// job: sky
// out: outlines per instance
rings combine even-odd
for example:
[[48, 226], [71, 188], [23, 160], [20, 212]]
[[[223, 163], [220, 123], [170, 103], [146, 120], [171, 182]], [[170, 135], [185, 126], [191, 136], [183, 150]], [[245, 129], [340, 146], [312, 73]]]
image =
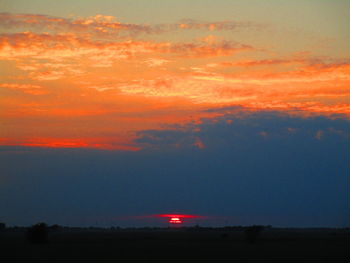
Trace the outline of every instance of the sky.
[[162, 226], [162, 221], [141, 219], [140, 216], [165, 213], [186, 213], [206, 216], [199, 223], [205, 225], [241, 225], [260, 224], [297, 227], [350, 226], [350, 195], [345, 187], [350, 184], [350, 47], [350, 2], [345, 0], [278, 1], [274, 0], [185, 0], [128, 0], [122, 1], [102, 0], [48, 1], [0, 0], [0, 195], [0, 220], [10, 225], [29, 225], [41, 221], [51, 224], [78, 225]]

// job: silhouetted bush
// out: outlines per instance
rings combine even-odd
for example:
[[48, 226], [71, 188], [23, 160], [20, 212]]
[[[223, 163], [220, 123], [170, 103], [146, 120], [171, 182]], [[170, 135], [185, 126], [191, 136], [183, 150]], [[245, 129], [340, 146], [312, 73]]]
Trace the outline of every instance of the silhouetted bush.
[[48, 242], [48, 228], [46, 224], [44, 223], [39, 223], [35, 225], [28, 229], [27, 233], [27, 237], [28, 241], [32, 243], [43, 244]]
[[6, 224], [4, 223], [0, 223], [0, 231], [7, 229], [6, 228]]
[[255, 243], [256, 241], [256, 240], [261, 233], [263, 231], [264, 227], [259, 225], [255, 225], [247, 227], [246, 227], [244, 231], [246, 238], [249, 243]]
[[59, 231], [63, 228], [63, 227], [57, 224], [53, 224], [55, 225], [51, 225], [49, 228], [50, 231], [56, 231], [54, 232]]

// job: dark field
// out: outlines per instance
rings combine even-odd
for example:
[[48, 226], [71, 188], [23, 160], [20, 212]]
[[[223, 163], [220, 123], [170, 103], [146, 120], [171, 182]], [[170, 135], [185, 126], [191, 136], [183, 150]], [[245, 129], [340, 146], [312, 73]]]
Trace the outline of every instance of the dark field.
[[26, 239], [26, 229], [10, 229], [0, 232], [0, 242], [1, 262], [140, 262], [144, 263], [151, 262], [260, 262], [350, 262], [350, 231], [346, 229], [265, 229], [254, 243], [248, 243], [244, 231], [231, 229], [216, 229], [184, 228], [182, 229], [86, 229], [70, 229], [50, 230], [48, 236], [48, 244], [33, 244]]

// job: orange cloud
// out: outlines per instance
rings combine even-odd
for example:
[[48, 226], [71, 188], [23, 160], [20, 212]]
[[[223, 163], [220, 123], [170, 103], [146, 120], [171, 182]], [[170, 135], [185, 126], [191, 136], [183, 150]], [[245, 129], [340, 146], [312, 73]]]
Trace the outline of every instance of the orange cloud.
[[36, 85], [26, 84], [8, 83], [1, 83], [0, 86], [0, 88], [4, 88], [9, 89], [16, 90], [33, 95], [43, 95], [48, 93], [48, 91], [44, 88], [42, 86]]
[[0, 59], [15, 59], [27, 57], [37, 59], [48, 59], [58, 61], [67, 58], [71, 59], [83, 56], [101, 56], [114, 57], [115, 59], [129, 57], [137, 53], [147, 53], [161, 50], [169, 45], [166, 43], [156, 43], [141, 41], [134, 41], [130, 40], [121, 42], [109, 42], [93, 41], [87, 37], [83, 38], [77, 35], [68, 33], [66, 34], [58, 34], [54, 35], [46, 33], [42, 34], [37, 34], [30, 32], [21, 32], [23, 33], [7, 34], [0, 34]]
[[219, 42], [204, 43], [206, 42], [198, 43], [183, 43], [175, 44], [171, 45], [169, 50], [173, 53], [177, 53], [183, 56], [194, 57], [227, 56], [231, 55], [240, 51], [253, 50], [253, 47], [249, 45], [244, 45], [228, 41], [223, 41]]
[[67, 31], [81, 33], [91, 33], [98, 34], [115, 33], [123, 30], [135, 32], [151, 32], [152, 30], [149, 26], [116, 22], [115, 21], [115, 16], [97, 15], [86, 18], [71, 19], [35, 14], [20, 14], [0, 13], [0, 25], [7, 28], [21, 28], [25, 27], [40, 30]]
[[0, 34], [0, 59], [18, 59], [29, 58], [53, 60], [59, 62], [65, 59], [75, 59], [83, 57], [88, 58], [97, 62], [102, 59], [107, 66], [112, 65], [112, 62], [120, 59], [131, 58], [138, 54], [170, 54], [190, 57], [228, 56], [241, 51], [254, 50], [252, 46], [229, 41], [214, 42], [208, 43], [204, 42], [182, 43], [157, 42], [145, 41], [135, 41], [131, 40], [123, 41], [93, 41], [87, 36], [81, 37], [77, 35], [69, 33], [52, 35], [47, 33], [37, 34], [30, 32], [24, 32], [12, 34]]
[[[0, 92], [1, 116], [4, 129], [0, 130], [1, 144], [49, 147], [90, 147], [104, 149], [123, 149], [136, 150], [140, 146], [134, 143], [138, 133], [148, 129], [163, 129], [170, 125], [195, 122], [200, 122], [201, 118], [212, 118], [221, 114], [211, 109], [239, 106], [249, 111], [272, 109], [303, 115], [321, 113], [326, 115], [343, 114], [350, 116], [350, 63], [348, 59], [315, 58], [309, 53], [278, 55], [274, 52], [265, 52], [259, 46], [259, 42], [241, 43], [219, 33], [223, 30], [234, 30], [238, 27], [254, 29], [254, 25], [235, 22], [202, 22], [186, 20], [171, 24], [153, 25], [142, 25], [121, 23], [111, 16], [97, 15], [85, 18], [70, 19], [39, 15], [0, 14], [0, 24], [7, 27], [7, 33], [0, 34], [0, 59], [5, 67], [1, 76]], [[173, 30], [180, 36], [184, 30], [196, 30], [195, 40], [189, 41], [187, 35], [174, 39], [165, 34]], [[199, 148], [205, 147], [204, 143], [198, 138], [187, 143]]]
[[267, 59], [263, 60], [249, 60], [232, 62], [228, 62], [212, 63], [207, 65], [207, 66], [212, 67], [238, 67], [261, 66], [282, 65], [294, 64], [298, 63], [301, 64], [305, 63], [305, 59]]

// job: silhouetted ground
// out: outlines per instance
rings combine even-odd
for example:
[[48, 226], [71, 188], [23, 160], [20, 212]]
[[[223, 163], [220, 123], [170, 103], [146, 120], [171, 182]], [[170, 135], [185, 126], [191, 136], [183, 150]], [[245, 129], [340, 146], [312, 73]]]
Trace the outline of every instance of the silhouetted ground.
[[278, 229], [272, 228], [263, 230], [254, 243], [249, 243], [244, 231], [240, 229], [210, 229], [194, 228], [172, 229], [75, 229], [62, 228], [56, 229], [49, 229], [48, 243], [44, 244], [31, 243], [26, 236], [27, 229], [22, 228], [12, 229], [0, 232], [0, 262], [113, 262], [165, 262], [260, 262], [264, 261], [269, 262], [350, 262], [350, 229]]

